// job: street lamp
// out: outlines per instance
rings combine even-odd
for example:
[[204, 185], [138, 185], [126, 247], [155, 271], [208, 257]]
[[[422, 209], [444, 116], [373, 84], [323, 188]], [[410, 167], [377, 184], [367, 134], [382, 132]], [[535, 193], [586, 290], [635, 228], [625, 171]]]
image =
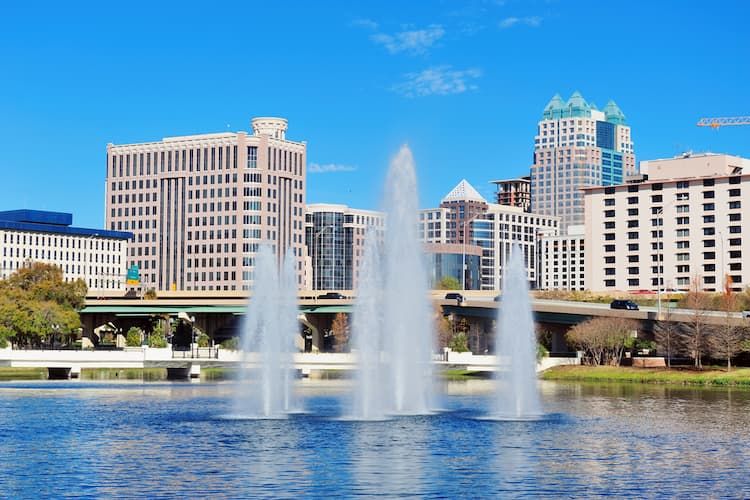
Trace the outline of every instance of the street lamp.
[[334, 228], [336, 226], [330, 224], [323, 227], [314, 234], [312, 244], [313, 242], [313, 289], [316, 289], [317, 282], [316, 277], [315, 271], [319, 267], [317, 262], [318, 258], [322, 252], [320, 248], [321, 244], [322, 243], [318, 242], [318, 247], [316, 252], [316, 241], [323, 234], [325, 230], [330, 228]]
[[465, 291], [466, 277], [466, 235], [466, 224], [471, 222], [478, 217], [484, 215], [484, 213], [480, 212], [465, 220], [461, 224], [461, 230], [463, 235], [462, 240], [462, 258], [461, 277], [461, 281], [462, 291]]

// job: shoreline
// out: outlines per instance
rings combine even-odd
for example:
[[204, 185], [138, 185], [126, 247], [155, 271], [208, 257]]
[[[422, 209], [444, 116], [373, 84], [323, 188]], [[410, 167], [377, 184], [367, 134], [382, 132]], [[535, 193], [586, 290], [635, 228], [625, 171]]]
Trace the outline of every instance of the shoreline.
[[702, 387], [710, 386], [717, 387], [735, 387], [750, 388], [750, 368], [734, 368], [729, 373], [724, 369], [705, 369], [701, 371], [688, 369], [644, 368], [602, 366], [561, 366], [549, 369], [540, 375], [540, 380], [551, 381], [580, 382], [650, 384], [672, 385]]

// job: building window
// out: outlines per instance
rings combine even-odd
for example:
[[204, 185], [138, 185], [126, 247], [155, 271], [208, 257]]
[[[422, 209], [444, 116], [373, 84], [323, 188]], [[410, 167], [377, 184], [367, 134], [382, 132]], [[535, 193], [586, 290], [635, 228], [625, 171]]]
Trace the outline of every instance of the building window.
[[741, 195], [741, 190], [739, 189], [730, 189], [729, 192], [729, 196], [732, 197], [736, 197]]
[[257, 168], [257, 147], [253, 146], [247, 146], [247, 168]]

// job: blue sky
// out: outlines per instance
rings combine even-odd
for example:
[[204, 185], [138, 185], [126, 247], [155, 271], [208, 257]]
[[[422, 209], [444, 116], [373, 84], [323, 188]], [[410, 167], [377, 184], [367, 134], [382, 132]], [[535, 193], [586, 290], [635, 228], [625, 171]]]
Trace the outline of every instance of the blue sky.
[[307, 201], [343, 203], [360, 208], [378, 208], [386, 164], [402, 142], [411, 145], [417, 162], [422, 206], [434, 206], [463, 176], [488, 198], [493, 190], [488, 180], [526, 174], [532, 158], [534, 128], [548, 99], [557, 91], [567, 98], [575, 89], [601, 107], [613, 98], [629, 118], [638, 160], [671, 156], [685, 150], [726, 152], [750, 157], [750, 127], [725, 128], [717, 131], [694, 126], [700, 116], [750, 115], [750, 36], [746, 28], [750, 15], [750, 3], [738, 0], [633, 2], [571, 1], [443, 1], [427, 2], [283, 2], [189, 2], [131, 1], [117, 6], [102, 2], [5, 2], [0, 8], [0, 166], [4, 186], [0, 209], [34, 208], [74, 212], [75, 225], [102, 227], [106, 144], [157, 140], [165, 136], [248, 129], [251, 116], [282, 116], [289, 119], [288, 138], [308, 141], [308, 166], [325, 172], [309, 174]]

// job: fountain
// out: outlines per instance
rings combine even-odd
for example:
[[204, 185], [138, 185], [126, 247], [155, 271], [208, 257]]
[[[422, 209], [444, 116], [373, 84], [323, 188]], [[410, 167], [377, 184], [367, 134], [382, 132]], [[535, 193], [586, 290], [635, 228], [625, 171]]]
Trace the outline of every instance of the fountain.
[[243, 323], [241, 341], [242, 355], [238, 389], [235, 399], [235, 416], [242, 418], [263, 418], [268, 419], [283, 418], [295, 409], [292, 393], [294, 336], [297, 332], [297, 305], [294, 258], [287, 252], [280, 273], [276, 257], [269, 245], [261, 245], [255, 257], [253, 291]]
[[509, 259], [504, 267], [503, 289], [501, 306], [498, 312], [496, 343], [498, 391], [496, 413], [492, 418], [515, 420], [535, 419], [542, 416], [540, 400], [537, 387], [536, 368], [536, 342], [533, 318], [529, 294], [527, 273], [522, 250], [518, 244], [514, 244]]
[[386, 216], [386, 226], [382, 252], [379, 251], [376, 233], [370, 230], [359, 284], [358, 297], [353, 320], [353, 336], [359, 359], [359, 368], [353, 417], [360, 419], [376, 419], [395, 414], [425, 414], [431, 411], [433, 389], [431, 359], [433, 342], [427, 295], [428, 288], [422, 249], [417, 233], [418, 208], [416, 174], [412, 154], [407, 146], [403, 146], [391, 163], [386, 180], [384, 201]]

